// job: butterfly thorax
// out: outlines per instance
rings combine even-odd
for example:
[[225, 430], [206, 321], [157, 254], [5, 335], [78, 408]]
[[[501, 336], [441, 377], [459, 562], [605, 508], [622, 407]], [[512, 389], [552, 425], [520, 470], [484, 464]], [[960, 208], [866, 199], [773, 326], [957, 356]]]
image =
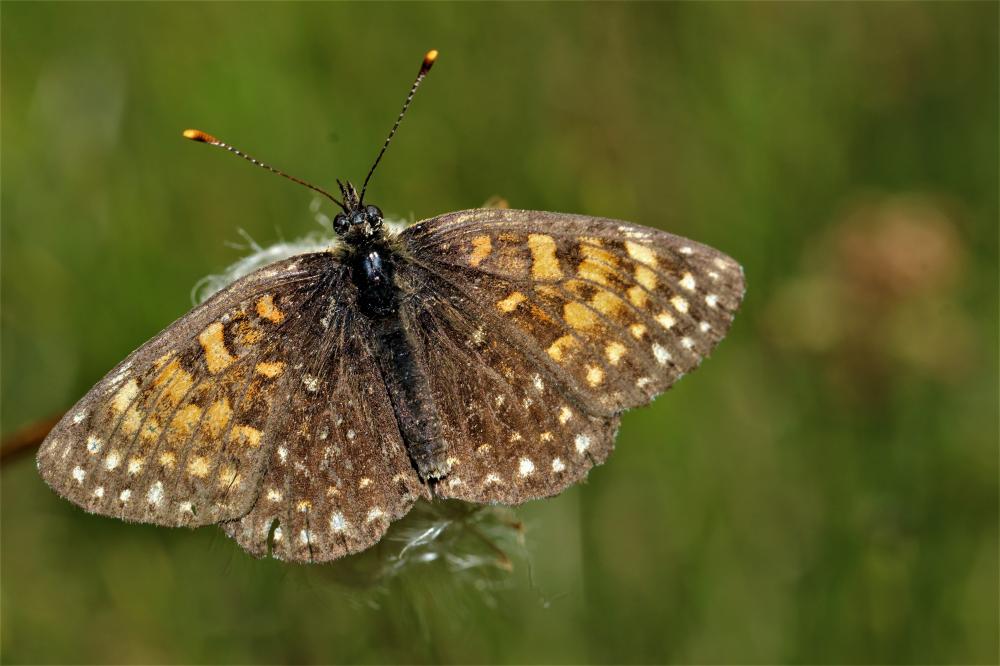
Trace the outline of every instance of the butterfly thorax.
[[334, 229], [345, 245], [345, 262], [351, 269], [352, 281], [358, 290], [358, 301], [361, 311], [370, 317], [383, 318], [395, 312], [392, 253], [387, 244], [381, 209], [376, 206], [364, 204], [353, 185], [348, 181], [344, 183], [338, 181], [343, 197], [343, 212], [336, 215], [333, 221]]
[[352, 280], [358, 291], [358, 305], [362, 314], [374, 319], [382, 319], [394, 315], [397, 308], [396, 289], [393, 278], [394, 274], [394, 255], [385, 240], [384, 234], [380, 231], [374, 241], [349, 247], [347, 251], [347, 262], [350, 267]]

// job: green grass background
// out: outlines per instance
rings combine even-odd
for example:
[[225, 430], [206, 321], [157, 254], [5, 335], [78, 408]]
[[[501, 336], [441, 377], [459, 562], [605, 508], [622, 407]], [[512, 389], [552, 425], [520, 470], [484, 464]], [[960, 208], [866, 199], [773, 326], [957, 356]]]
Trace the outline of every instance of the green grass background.
[[710, 361], [653, 404], [625, 415], [615, 455], [583, 485], [517, 510], [527, 532], [509, 575], [457, 574], [416, 564], [374, 590], [352, 575], [349, 562], [308, 568], [251, 560], [215, 529], [167, 530], [87, 515], [47, 490], [28, 455], [2, 468], [2, 658], [5, 663], [751, 662], [836, 663], [995, 663], [998, 658], [998, 315], [998, 5], [994, 3], [734, 4], [115, 4], [3, 2], [2, 17], [2, 413], [4, 433], [67, 408], [122, 357], [190, 307], [190, 286], [238, 258], [239, 227], [263, 244], [315, 230], [310, 193], [216, 151], [181, 140], [181, 129], [199, 127], [301, 177], [332, 187], [334, 177], [362, 179], [427, 48], [442, 51], [369, 192], [387, 213], [419, 219], [505, 196], [513, 206], [616, 217], [662, 228], [717, 246], [745, 264], [750, 291], [734, 327]]

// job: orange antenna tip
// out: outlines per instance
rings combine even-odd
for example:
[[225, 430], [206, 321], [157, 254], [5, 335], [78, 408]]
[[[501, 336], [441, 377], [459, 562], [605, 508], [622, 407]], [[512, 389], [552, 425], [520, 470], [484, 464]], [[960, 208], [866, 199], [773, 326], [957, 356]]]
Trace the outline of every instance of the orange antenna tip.
[[427, 73], [436, 60], [439, 52], [435, 49], [426, 52], [421, 69], [422, 73]]
[[425, 54], [419, 71], [412, 85], [400, 112], [362, 185], [359, 201], [363, 203], [368, 184], [398, 128], [414, 96], [422, 81], [426, 76], [437, 58], [439, 53], [435, 48]]
[[218, 140], [213, 136], [199, 130], [193, 129], [186, 129], [183, 133], [184, 137], [190, 140], [207, 143], [218, 143]]
[[264, 163], [234, 147], [219, 140], [210, 134], [194, 129], [187, 129], [182, 132], [184, 138], [218, 147], [236, 155], [255, 165], [306, 187], [324, 196], [334, 202], [346, 212], [347, 210], [342, 202], [338, 201], [334, 196], [324, 190], [301, 179], [294, 177]]

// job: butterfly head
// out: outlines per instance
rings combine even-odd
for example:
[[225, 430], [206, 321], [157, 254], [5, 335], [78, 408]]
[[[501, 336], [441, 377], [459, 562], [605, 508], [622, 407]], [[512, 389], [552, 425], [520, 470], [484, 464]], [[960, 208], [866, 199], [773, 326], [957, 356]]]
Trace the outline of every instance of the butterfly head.
[[350, 182], [342, 183], [338, 181], [343, 199], [343, 212], [336, 215], [333, 221], [334, 230], [344, 241], [353, 245], [366, 244], [381, 235], [383, 226], [383, 216], [381, 211], [377, 206], [363, 204], [355, 188]]

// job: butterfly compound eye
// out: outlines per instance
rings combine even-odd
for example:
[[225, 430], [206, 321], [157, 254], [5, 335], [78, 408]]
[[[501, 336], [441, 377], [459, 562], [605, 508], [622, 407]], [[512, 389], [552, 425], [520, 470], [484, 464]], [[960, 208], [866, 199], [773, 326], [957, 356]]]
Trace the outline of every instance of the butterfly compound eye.
[[338, 234], [342, 234], [346, 232], [348, 228], [349, 224], [346, 214], [340, 213], [334, 217], [333, 221], [333, 225], [334, 231]]
[[383, 220], [383, 216], [381, 210], [376, 206], [371, 205], [367, 206], [365, 211], [369, 222], [372, 227], [376, 229], [380, 227]]

